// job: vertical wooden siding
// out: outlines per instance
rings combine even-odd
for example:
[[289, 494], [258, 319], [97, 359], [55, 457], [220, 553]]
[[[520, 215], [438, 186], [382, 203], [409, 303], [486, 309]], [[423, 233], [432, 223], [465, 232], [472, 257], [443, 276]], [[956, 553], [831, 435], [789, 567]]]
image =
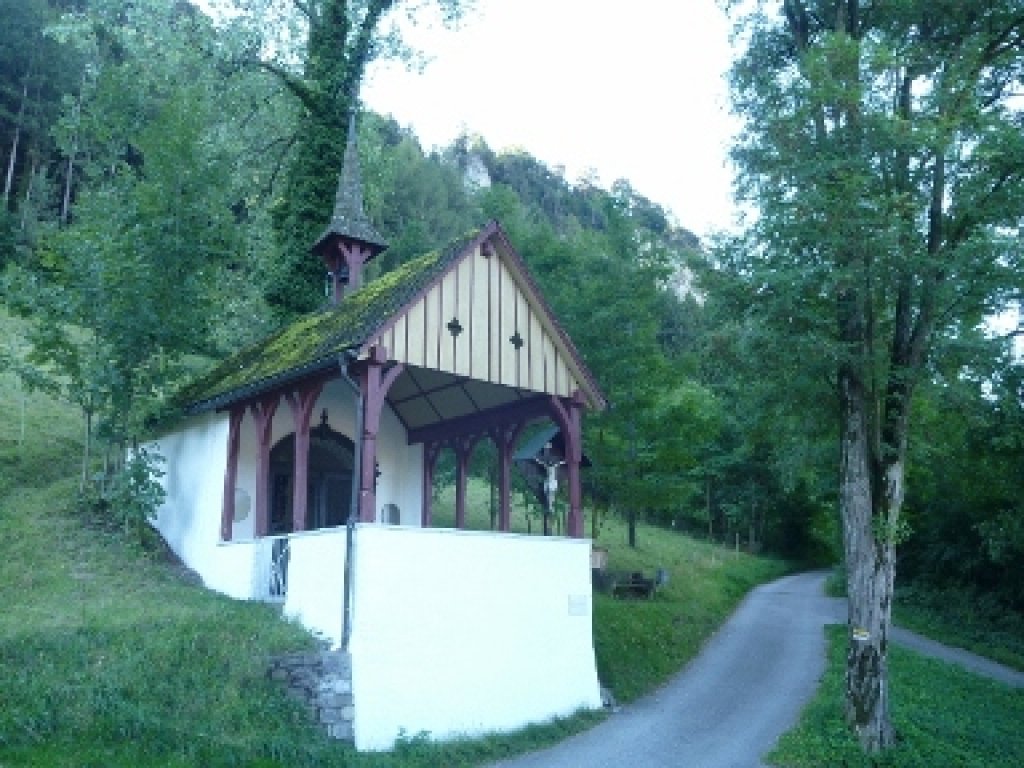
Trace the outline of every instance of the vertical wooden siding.
[[[578, 386], [565, 357], [553, 339], [549, 324], [519, 288], [512, 273], [496, 254], [485, 258], [478, 249], [462, 260], [376, 339], [376, 343], [386, 345], [393, 360], [503, 385], [568, 397]], [[461, 329], [454, 336], [449, 326]], [[522, 341], [518, 350], [512, 338]]]

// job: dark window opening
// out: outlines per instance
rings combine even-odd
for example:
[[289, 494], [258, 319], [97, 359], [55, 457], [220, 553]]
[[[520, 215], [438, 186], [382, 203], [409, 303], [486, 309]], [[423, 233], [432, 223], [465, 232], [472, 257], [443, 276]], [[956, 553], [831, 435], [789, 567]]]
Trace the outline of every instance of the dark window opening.
[[[354, 458], [354, 445], [351, 440], [323, 423], [310, 431], [309, 462], [307, 481], [307, 497], [306, 530], [345, 525], [351, 505]], [[287, 533], [293, 530], [293, 506], [295, 467], [295, 436], [293, 432], [279, 441], [270, 452], [270, 531], [271, 535]]]

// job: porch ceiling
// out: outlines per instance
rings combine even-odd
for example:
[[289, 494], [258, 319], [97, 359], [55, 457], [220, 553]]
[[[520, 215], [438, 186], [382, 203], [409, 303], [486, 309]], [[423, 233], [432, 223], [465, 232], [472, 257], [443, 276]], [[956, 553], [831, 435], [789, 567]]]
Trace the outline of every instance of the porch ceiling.
[[407, 365], [390, 389], [386, 399], [409, 432], [416, 432], [447, 422], [463, 421], [496, 409], [502, 411], [523, 401], [536, 399], [536, 392], [496, 384], [450, 373], [416, 366]]

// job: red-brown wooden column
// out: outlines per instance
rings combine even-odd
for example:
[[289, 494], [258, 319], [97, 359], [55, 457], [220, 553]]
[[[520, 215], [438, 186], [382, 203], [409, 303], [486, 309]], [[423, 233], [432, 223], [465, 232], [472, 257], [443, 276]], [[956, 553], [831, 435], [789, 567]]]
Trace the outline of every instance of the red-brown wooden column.
[[[348, 295], [358, 290], [362, 286], [363, 269], [366, 261], [373, 257], [374, 251], [357, 242], [346, 242], [342, 240], [338, 240], [335, 245], [337, 250], [324, 255], [325, 263], [331, 275], [331, 285], [330, 292], [332, 304], [338, 304], [344, 295]], [[347, 284], [343, 284], [341, 278], [342, 272], [341, 267], [342, 263], [346, 266]]]
[[227, 452], [224, 483], [224, 493], [222, 505], [221, 536], [222, 541], [230, 541], [232, 537], [232, 529], [235, 513], [235, 490], [237, 482], [237, 474], [240, 439], [240, 427], [245, 411], [244, 406], [235, 406], [230, 410], [228, 423]]
[[456, 487], [455, 510], [455, 529], [464, 529], [466, 522], [466, 495], [468, 476], [468, 467], [475, 441], [470, 438], [461, 437], [453, 440], [453, 446], [456, 462]]
[[492, 430], [491, 435], [497, 449], [499, 462], [498, 471], [499, 519], [499, 530], [506, 532], [510, 530], [511, 520], [511, 507], [510, 500], [512, 455], [514, 446], [523, 426], [521, 423], [514, 425], [503, 425]]
[[269, 485], [270, 443], [272, 436], [273, 418], [279, 401], [277, 396], [269, 396], [252, 404], [251, 408], [256, 424], [256, 432], [258, 452], [256, 487], [254, 503], [254, 537], [266, 536], [269, 531]]
[[577, 393], [571, 399], [563, 400], [553, 397], [551, 401], [553, 414], [561, 430], [564, 439], [566, 468], [568, 477], [569, 509], [566, 534], [574, 538], [582, 538], [584, 531], [580, 474], [580, 467], [582, 456], [582, 401]]
[[309, 429], [312, 410], [323, 388], [323, 381], [301, 385], [295, 393], [287, 393], [286, 398], [290, 406], [295, 426], [293, 508], [292, 531], [306, 531], [308, 496]]
[[376, 446], [381, 414], [387, 392], [403, 369], [403, 364], [395, 364], [384, 373], [383, 368], [388, 358], [387, 349], [375, 346], [370, 348], [368, 357], [358, 363], [359, 382], [363, 400], [363, 427], [360, 439], [359, 518], [360, 522], [372, 522], [375, 518], [375, 490]]
[[421, 523], [422, 527], [430, 527], [432, 523], [432, 502], [434, 473], [441, 446], [435, 442], [424, 443], [423, 450], [422, 518]]
[[362, 286], [363, 269], [365, 262], [374, 254], [370, 249], [356, 242], [346, 243], [339, 240], [338, 247], [339, 253], [348, 268], [348, 282], [344, 292], [347, 295], [356, 291]]

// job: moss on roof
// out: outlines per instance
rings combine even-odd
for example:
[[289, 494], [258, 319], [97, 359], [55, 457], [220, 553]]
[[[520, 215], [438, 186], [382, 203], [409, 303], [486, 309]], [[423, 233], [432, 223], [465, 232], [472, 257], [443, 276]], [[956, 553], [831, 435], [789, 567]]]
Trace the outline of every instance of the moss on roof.
[[237, 353], [183, 389], [176, 400], [188, 411], [200, 411], [222, 406], [240, 398], [272, 389], [277, 384], [334, 365], [340, 355], [365, 343], [385, 322], [446, 270], [480, 233], [474, 233], [456, 240], [446, 248], [414, 259], [383, 275], [342, 300], [339, 304], [302, 317], [263, 340]]

